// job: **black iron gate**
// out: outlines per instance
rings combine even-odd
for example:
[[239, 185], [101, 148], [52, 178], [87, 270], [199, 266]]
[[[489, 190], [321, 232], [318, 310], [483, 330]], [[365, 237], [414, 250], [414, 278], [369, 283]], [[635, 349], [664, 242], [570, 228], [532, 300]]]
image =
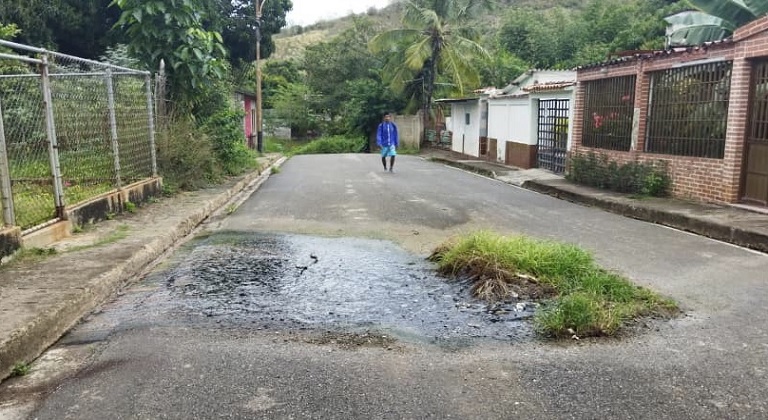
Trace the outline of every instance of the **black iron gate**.
[[567, 145], [569, 122], [569, 109], [570, 101], [567, 99], [558, 99], [554, 100], [539, 100], [538, 127], [538, 144], [537, 157], [538, 167], [549, 170], [556, 173], [564, 173], [567, 149]]

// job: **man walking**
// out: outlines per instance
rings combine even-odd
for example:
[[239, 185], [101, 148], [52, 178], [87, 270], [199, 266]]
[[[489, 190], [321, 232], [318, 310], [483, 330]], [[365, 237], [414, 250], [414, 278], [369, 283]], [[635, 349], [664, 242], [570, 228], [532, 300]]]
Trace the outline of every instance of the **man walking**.
[[381, 153], [382, 163], [386, 172], [387, 168], [386, 158], [390, 158], [389, 172], [393, 172], [396, 154], [396, 149], [399, 144], [399, 139], [397, 127], [391, 120], [391, 114], [387, 112], [384, 116], [384, 121], [379, 124], [377, 131], [377, 144], [381, 149]]

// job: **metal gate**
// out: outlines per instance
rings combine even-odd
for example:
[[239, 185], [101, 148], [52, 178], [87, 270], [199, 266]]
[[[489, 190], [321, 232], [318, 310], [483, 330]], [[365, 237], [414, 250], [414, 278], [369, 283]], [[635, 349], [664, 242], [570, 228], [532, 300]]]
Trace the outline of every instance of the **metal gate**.
[[570, 101], [567, 99], [558, 99], [554, 100], [539, 100], [538, 127], [538, 140], [537, 159], [538, 167], [549, 170], [556, 173], [564, 173], [565, 167], [569, 122], [569, 109]]
[[751, 86], [752, 94], [750, 121], [747, 142], [742, 192], [742, 200], [752, 202], [768, 206], [768, 60], [755, 63]]

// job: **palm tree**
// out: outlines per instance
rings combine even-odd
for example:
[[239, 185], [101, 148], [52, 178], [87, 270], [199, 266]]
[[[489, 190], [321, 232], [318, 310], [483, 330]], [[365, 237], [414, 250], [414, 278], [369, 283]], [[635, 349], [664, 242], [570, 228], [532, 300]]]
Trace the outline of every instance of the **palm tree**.
[[421, 86], [421, 98], [419, 98], [424, 114], [425, 128], [427, 127], [434, 94], [439, 78], [443, 78], [450, 83], [457, 92], [463, 94], [469, 86], [476, 87], [479, 82], [478, 70], [472, 66], [472, 60], [479, 56], [488, 58], [488, 53], [476, 42], [477, 36], [468, 25], [468, 20], [482, 8], [489, 7], [490, 0], [404, 0], [403, 27], [379, 34], [371, 40], [370, 47], [373, 53], [387, 53], [388, 59], [383, 70], [386, 78], [397, 92], [402, 92], [407, 89], [412, 92], [414, 86]]
[[683, 12], [670, 16], [665, 19], [669, 24], [667, 31], [667, 46], [681, 46], [698, 45], [703, 43], [722, 39], [732, 34], [734, 30], [768, 13], [768, 0], [689, 0], [690, 4], [697, 10]]

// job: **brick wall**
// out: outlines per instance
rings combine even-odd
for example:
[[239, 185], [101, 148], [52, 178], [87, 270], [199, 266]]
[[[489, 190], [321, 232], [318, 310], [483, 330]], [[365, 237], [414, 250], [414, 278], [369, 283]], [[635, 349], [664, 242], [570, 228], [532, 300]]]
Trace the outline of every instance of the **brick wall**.
[[601, 155], [607, 155], [610, 160], [623, 164], [635, 161], [647, 163], [665, 162], [669, 170], [669, 174], [672, 180], [672, 195], [679, 198], [716, 202], [731, 202], [730, 197], [727, 193], [731, 190], [725, 179], [723, 161], [719, 159], [708, 159], [633, 152], [621, 152], [589, 148], [580, 146], [572, 149], [572, 153], [580, 153], [584, 154], [592, 152]]
[[[741, 187], [746, 138], [749, 122], [750, 80], [753, 59], [768, 59], [768, 17], [764, 17], [738, 29], [731, 40], [681, 51], [663, 52], [627, 58], [614, 62], [581, 69], [577, 72], [577, 85], [574, 112], [573, 143], [572, 152], [579, 153], [592, 152], [606, 154], [613, 160], [622, 163], [634, 160], [645, 162], [661, 160], [667, 162], [673, 185], [672, 194], [677, 197], [707, 201], [732, 203], [739, 200]], [[733, 60], [733, 66], [729, 104], [725, 151], [724, 159], [698, 158], [645, 153], [646, 130], [650, 96], [650, 73], [698, 61], [711, 59]], [[635, 118], [632, 149], [629, 153], [582, 147], [585, 98], [585, 82], [628, 75], [637, 75], [635, 98]]]

